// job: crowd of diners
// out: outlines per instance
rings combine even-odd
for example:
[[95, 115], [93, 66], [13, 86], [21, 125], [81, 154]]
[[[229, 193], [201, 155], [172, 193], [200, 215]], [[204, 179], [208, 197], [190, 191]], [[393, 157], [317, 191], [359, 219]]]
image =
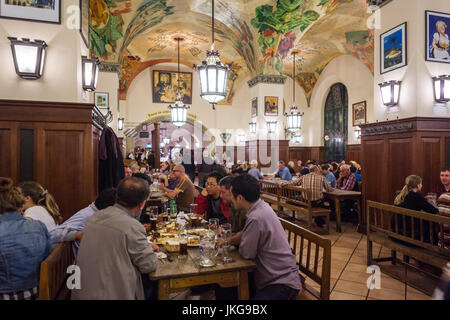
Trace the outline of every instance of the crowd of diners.
[[[71, 299], [154, 299], [156, 287], [147, 276], [158, 268], [157, 258], [158, 246], [149, 243], [147, 239], [149, 227], [144, 217], [152, 181], [155, 177], [150, 168], [137, 163], [132, 163], [124, 169], [124, 177], [116, 187], [103, 190], [89, 206], [81, 209], [63, 222], [56, 199], [38, 182], [23, 182], [16, 184], [9, 178], [0, 178], [0, 300], [37, 299], [39, 290], [40, 263], [51, 253], [55, 243], [72, 240], [76, 263], [81, 269], [81, 289], [73, 289]], [[300, 186], [311, 190], [313, 207], [327, 206], [323, 192], [336, 189], [357, 191], [361, 176], [361, 167], [354, 161], [337, 163], [333, 162], [319, 164], [315, 161], [307, 161], [304, 166], [299, 159], [296, 166], [291, 160], [286, 166], [285, 161], [279, 161], [277, 171], [270, 175], [262, 175], [257, 160], [232, 164], [228, 161], [211, 161], [196, 167], [188, 164], [165, 161], [160, 164], [158, 179], [160, 192], [170, 199], [174, 199], [179, 211], [189, 211], [192, 203], [197, 203], [197, 214], [201, 214], [206, 220], [216, 218], [222, 223], [231, 223], [233, 235], [230, 241], [244, 259], [253, 259], [258, 266], [250, 279], [251, 297], [256, 300], [295, 299], [302, 288], [303, 278], [299, 275], [298, 266], [278, 217], [269, 204], [260, 199], [260, 184], [258, 180], [276, 178], [283, 180], [280, 184]], [[406, 178], [405, 186], [395, 197], [395, 205], [419, 211], [450, 216], [450, 169], [443, 169], [440, 173], [441, 183], [431, 192], [435, 194], [436, 204], [432, 204], [421, 195], [422, 182], [420, 177], [412, 175]], [[235, 288], [225, 289], [215, 286], [216, 298], [234, 299], [238, 296]], [[353, 218], [353, 204], [344, 202], [342, 210], [343, 217]], [[196, 170], [202, 191], [197, 194], [194, 185]], [[316, 218], [317, 227], [323, 226], [324, 221]], [[445, 240], [447, 246], [449, 238], [447, 233]]]

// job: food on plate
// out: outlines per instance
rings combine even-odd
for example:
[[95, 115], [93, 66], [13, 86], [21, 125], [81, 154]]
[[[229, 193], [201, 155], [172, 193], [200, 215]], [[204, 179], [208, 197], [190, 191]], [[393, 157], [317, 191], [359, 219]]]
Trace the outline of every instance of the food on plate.
[[200, 237], [198, 236], [189, 236], [187, 239], [187, 245], [190, 246], [199, 246], [200, 242]]
[[163, 244], [167, 251], [170, 252], [179, 252], [180, 248], [180, 243], [179, 239], [175, 240], [176, 239], [172, 239]]
[[196, 229], [191, 229], [186, 231], [187, 234], [190, 235], [194, 235], [201, 236], [209, 232], [209, 230], [207, 229], [198, 228]]

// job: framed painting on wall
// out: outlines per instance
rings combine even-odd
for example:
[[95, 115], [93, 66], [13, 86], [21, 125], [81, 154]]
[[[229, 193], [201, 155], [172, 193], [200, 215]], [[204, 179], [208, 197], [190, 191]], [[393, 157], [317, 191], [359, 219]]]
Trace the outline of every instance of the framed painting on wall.
[[108, 93], [100, 92], [95, 92], [94, 96], [95, 106], [99, 108], [100, 109], [108, 109], [109, 107], [109, 95]]
[[257, 115], [258, 108], [257, 99], [258, 101], [257, 97], [253, 99], [252, 98], [251, 105], [251, 117], [256, 117]]
[[[163, 71], [153, 70], [153, 80], [152, 84], [153, 100], [154, 103], [174, 103], [176, 99], [177, 95], [178, 79], [178, 73], [170, 71]], [[184, 104], [192, 104], [192, 73], [186, 72], [180, 72], [180, 79], [179, 84], [181, 96]]]
[[450, 63], [449, 42], [449, 34], [448, 29], [450, 25], [450, 14], [431, 11], [426, 11], [426, 54], [425, 56], [427, 61], [446, 63]]
[[364, 101], [353, 104], [353, 125], [354, 127], [366, 124], [367, 120], [366, 101]]
[[406, 22], [380, 35], [380, 40], [381, 38], [380, 44], [381, 52], [380, 56], [381, 60], [380, 65], [380, 73], [383, 74], [405, 66], [407, 65], [407, 24]]
[[264, 110], [264, 115], [267, 116], [278, 115], [278, 97], [267, 96], [265, 97]]
[[80, 0], [79, 6], [80, 8], [80, 28], [79, 30], [82, 38], [84, 42], [88, 49], [89, 49], [89, 10], [90, 0]]
[[0, 0], [0, 18], [5, 18], [23, 20], [48, 23], [61, 24], [61, 0]]

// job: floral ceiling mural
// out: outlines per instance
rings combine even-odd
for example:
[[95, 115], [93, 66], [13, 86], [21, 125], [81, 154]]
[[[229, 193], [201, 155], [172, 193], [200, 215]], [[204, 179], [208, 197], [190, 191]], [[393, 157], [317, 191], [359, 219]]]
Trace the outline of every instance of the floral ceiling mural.
[[[219, 50], [223, 62], [232, 64], [232, 71], [228, 80], [228, 97], [220, 104], [231, 104], [236, 88], [240, 86], [246, 78], [262, 74], [280, 74], [292, 77], [292, 51], [297, 51], [296, 81], [304, 90], [308, 100], [321, 73], [330, 61], [339, 55], [351, 54], [363, 63], [373, 72], [373, 31], [367, 28], [367, 5], [365, 0], [215, 0], [215, 48]], [[90, 0], [90, 54], [100, 57], [102, 62], [120, 63], [122, 68], [122, 77], [120, 81], [120, 98], [125, 99], [130, 84], [141, 71], [157, 63], [177, 61], [177, 42], [173, 39], [181, 36], [184, 40], [180, 43], [181, 63], [189, 67], [195, 64], [200, 64], [211, 45], [211, 0]]]

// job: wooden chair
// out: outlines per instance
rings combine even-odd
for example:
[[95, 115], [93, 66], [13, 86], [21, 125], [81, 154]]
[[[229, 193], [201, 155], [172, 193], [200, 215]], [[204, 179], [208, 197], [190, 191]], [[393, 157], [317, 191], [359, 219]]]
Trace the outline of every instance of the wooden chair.
[[287, 208], [295, 212], [299, 212], [307, 215], [308, 219], [308, 228], [312, 228], [313, 217], [323, 217], [326, 222], [326, 228], [327, 234], [329, 234], [330, 214], [332, 210], [325, 208], [316, 208], [312, 207], [311, 200], [311, 190], [293, 186], [282, 186], [280, 193], [280, 201], [279, 205], [282, 207]]
[[[287, 233], [288, 240], [295, 255], [299, 267], [299, 271], [308, 278], [303, 285], [303, 289], [297, 298], [299, 300], [307, 300], [312, 299], [329, 300], [330, 296], [331, 253], [331, 240], [322, 237], [310, 231], [300, 227], [290, 222], [280, 218], [280, 222]], [[320, 292], [309, 285], [308, 280], [310, 279], [320, 285]]]
[[56, 244], [50, 255], [41, 263], [40, 274], [39, 296], [39, 300], [54, 300], [67, 299], [70, 293], [66, 286], [66, 280], [68, 275], [66, 272], [68, 267], [74, 263], [74, 256], [72, 246], [72, 242], [62, 242]]
[[[444, 225], [450, 225], [450, 218], [443, 216], [416, 211], [371, 201], [367, 201], [366, 219], [367, 225], [367, 264], [371, 265], [377, 262], [390, 261], [396, 265], [397, 259], [396, 255], [397, 251], [403, 253], [405, 265], [409, 263], [409, 257], [434, 266], [438, 268], [444, 267], [450, 260], [450, 250], [444, 246]], [[392, 250], [390, 257], [373, 258], [373, 242], [377, 243]], [[429, 273], [424, 270], [419, 270], [434, 277], [437, 277]]]
[[265, 201], [271, 205], [275, 205], [278, 215], [281, 213], [282, 209], [280, 205], [280, 190], [281, 192], [280, 184], [278, 183], [261, 180], [259, 180], [260, 186], [260, 198]]

